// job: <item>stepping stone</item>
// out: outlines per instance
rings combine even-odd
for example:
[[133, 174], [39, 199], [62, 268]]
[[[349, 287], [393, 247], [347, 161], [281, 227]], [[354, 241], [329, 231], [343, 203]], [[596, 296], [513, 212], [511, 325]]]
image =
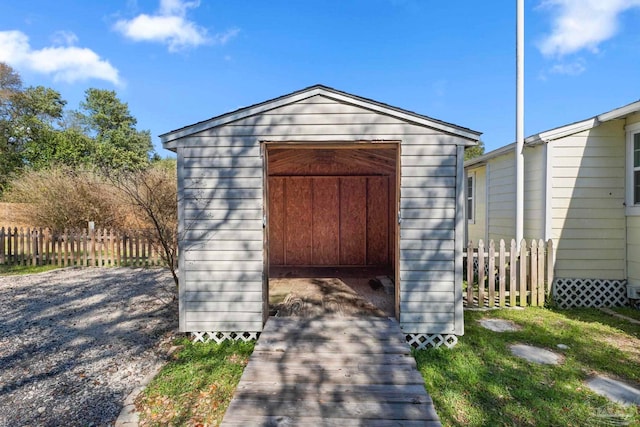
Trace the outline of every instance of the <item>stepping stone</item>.
[[593, 391], [598, 394], [604, 396], [613, 401], [625, 405], [640, 405], [640, 390], [625, 383], [603, 376], [596, 376], [586, 381], [587, 386]]
[[497, 319], [480, 319], [479, 322], [483, 327], [492, 331], [497, 332], [517, 331], [521, 329], [521, 327], [513, 322], [509, 320]]
[[558, 354], [548, 350], [533, 346], [521, 344], [510, 345], [510, 348], [512, 354], [533, 363], [556, 365], [562, 361], [562, 356]]

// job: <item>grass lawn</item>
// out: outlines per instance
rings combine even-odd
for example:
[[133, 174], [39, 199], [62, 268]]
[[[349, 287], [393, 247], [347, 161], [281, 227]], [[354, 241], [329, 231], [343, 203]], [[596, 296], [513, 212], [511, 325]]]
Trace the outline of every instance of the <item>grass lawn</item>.
[[640, 310], [636, 309], [637, 308], [623, 307], [620, 307], [616, 308], [612, 308], [612, 310], [620, 314], [636, 320], [640, 321]]
[[53, 265], [32, 266], [30, 265], [0, 265], [0, 276], [5, 275], [13, 275], [32, 274], [44, 272], [52, 270], [60, 267]]
[[[440, 349], [414, 352], [419, 369], [425, 379], [425, 385], [445, 426], [586, 426], [609, 425], [640, 425], [637, 407], [625, 408], [593, 393], [582, 382], [591, 375], [600, 373], [631, 382], [640, 383], [640, 327], [593, 309], [557, 310], [529, 308], [525, 310], [499, 310], [483, 312], [465, 312], [465, 334], [454, 349]], [[564, 355], [563, 364], [555, 366], [533, 364], [511, 355], [508, 345], [517, 343], [525, 343], [545, 348]], [[483, 328], [477, 323], [480, 318], [498, 318], [511, 320], [522, 327], [520, 331], [497, 333]], [[556, 344], [566, 344], [569, 348], [565, 350], [558, 349]]]
[[[529, 308], [525, 310], [498, 310], [483, 312], [465, 312], [466, 332], [454, 349], [434, 349], [414, 352], [427, 389], [434, 400], [436, 409], [444, 426], [588, 426], [621, 425], [640, 426], [638, 407], [623, 407], [591, 392], [584, 384], [584, 380], [595, 373], [601, 373], [633, 383], [640, 383], [640, 327], [595, 309], [556, 310]], [[251, 343], [194, 344], [183, 338], [183, 348], [152, 382], [137, 401], [143, 426], [178, 425], [219, 425], [254, 346]], [[508, 345], [514, 343], [527, 343], [558, 352], [564, 356], [563, 364], [557, 366], [535, 365], [511, 355]], [[477, 321], [482, 318], [498, 318], [511, 320], [522, 327], [520, 331], [497, 333], [480, 327]], [[565, 350], [557, 348], [557, 344], [566, 344], [569, 348]]]
[[225, 342], [221, 344], [209, 343], [193, 343], [184, 337], [177, 344], [184, 346], [174, 354], [173, 358], [152, 381], [142, 394], [138, 398], [136, 405], [140, 413], [140, 426], [164, 426], [169, 425], [212, 426], [219, 425], [254, 346], [254, 342]]

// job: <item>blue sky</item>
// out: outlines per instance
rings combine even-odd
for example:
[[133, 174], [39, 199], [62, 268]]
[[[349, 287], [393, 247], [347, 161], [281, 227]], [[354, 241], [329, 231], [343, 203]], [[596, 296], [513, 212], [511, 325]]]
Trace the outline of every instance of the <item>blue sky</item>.
[[[138, 119], [139, 128], [151, 130], [157, 151], [164, 156], [171, 154], [160, 147], [158, 134], [319, 83], [482, 132], [487, 151], [515, 141], [515, 1], [355, 0], [296, 1], [292, 0], [247, 1], [117, 0], [104, 1], [68, 0], [33, 0], [17, 2], [4, 1], [0, 6], [0, 60], [9, 63], [21, 74], [25, 86], [44, 85], [58, 90], [71, 108], [77, 108], [87, 87], [114, 89]], [[525, 0], [525, 136], [599, 114], [640, 99], [640, 0]]]

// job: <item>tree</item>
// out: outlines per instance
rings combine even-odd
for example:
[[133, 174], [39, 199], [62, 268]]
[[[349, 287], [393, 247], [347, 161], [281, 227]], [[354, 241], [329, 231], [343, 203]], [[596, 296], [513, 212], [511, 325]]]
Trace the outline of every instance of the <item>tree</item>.
[[476, 157], [483, 155], [485, 150], [483, 141], [478, 141], [478, 145], [473, 146], [465, 148], [464, 159], [466, 161]]
[[20, 148], [22, 157], [23, 165], [35, 168], [41, 168], [50, 165], [54, 159], [63, 159], [62, 155], [52, 142], [59, 141], [59, 126], [64, 114], [64, 107], [66, 103], [58, 92], [52, 89], [41, 86], [29, 87], [15, 96], [16, 115], [13, 119], [13, 124], [16, 129], [15, 135], [16, 141]]
[[128, 203], [133, 207], [132, 211], [140, 215], [141, 222], [152, 225], [152, 229], [144, 230], [148, 239], [160, 250], [161, 256], [166, 265], [171, 271], [176, 287], [180, 284], [177, 273], [178, 263], [177, 253], [178, 249], [177, 218], [177, 189], [176, 166], [175, 160], [158, 160], [145, 169], [133, 170], [122, 170], [116, 173], [110, 173], [106, 175], [110, 181], [121, 193], [124, 197], [124, 203]]
[[105, 170], [134, 170], [144, 168], [149, 165], [153, 149], [149, 132], [136, 130], [137, 120], [130, 112], [127, 104], [119, 100], [115, 92], [93, 88], [87, 90], [79, 111], [65, 111], [66, 102], [56, 90], [41, 86], [24, 88], [19, 74], [7, 64], [0, 62], [0, 194], [4, 193], [10, 179], [26, 170], [40, 170], [56, 166], [75, 167], [98, 167]]
[[137, 120], [131, 114], [127, 104], [120, 101], [114, 91], [91, 88], [86, 91], [86, 99], [80, 104], [81, 110], [80, 114], [84, 121], [88, 135], [95, 140], [95, 164], [104, 169], [127, 169], [134, 170], [143, 168], [149, 164], [150, 156], [153, 150], [149, 131], [140, 131], [136, 129]]
[[6, 185], [11, 175], [21, 165], [21, 159], [19, 153], [15, 150], [12, 138], [12, 127], [11, 123], [13, 99], [18, 92], [22, 90], [22, 82], [18, 73], [6, 64], [0, 62], [0, 193]]
[[31, 157], [38, 155], [51, 138], [56, 129], [57, 121], [62, 118], [65, 102], [57, 91], [40, 86], [23, 89], [19, 74], [7, 64], [0, 63], [0, 192], [4, 189], [11, 175], [17, 172], [30, 163]]
[[55, 165], [66, 166], [72, 168], [87, 167], [91, 167], [96, 152], [95, 141], [82, 132], [80, 129], [73, 127], [50, 132], [46, 140], [39, 144], [34, 143], [27, 145], [24, 154], [24, 158], [32, 169], [37, 170], [47, 169]]

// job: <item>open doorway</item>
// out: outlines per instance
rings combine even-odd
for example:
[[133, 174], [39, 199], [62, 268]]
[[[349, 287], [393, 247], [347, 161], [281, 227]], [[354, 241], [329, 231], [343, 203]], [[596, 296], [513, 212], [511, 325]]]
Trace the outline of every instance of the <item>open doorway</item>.
[[397, 316], [398, 289], [393, 285], [396, 281], [397, 241], [398, 181], [399, 143], [388, 143], [357, 143], [294, 144], [265, 143], [265, 204], [266, 210], [265, 249], [268, 278], [265, 288], [270, 315], [308, 317], [320, 315], [370, 315], [388, 317]]

